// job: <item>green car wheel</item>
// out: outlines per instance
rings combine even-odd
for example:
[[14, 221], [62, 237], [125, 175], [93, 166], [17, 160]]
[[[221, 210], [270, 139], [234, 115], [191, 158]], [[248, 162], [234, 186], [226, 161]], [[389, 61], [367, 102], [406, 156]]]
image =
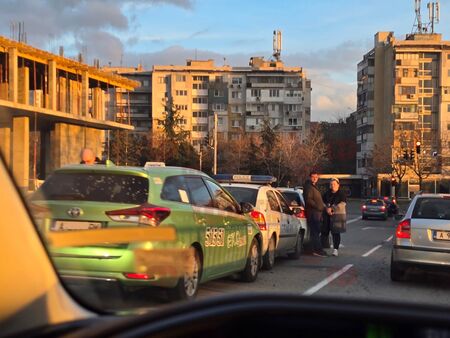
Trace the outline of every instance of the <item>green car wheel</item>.
[[241, 280], [245, 282], [252, 282], [256, 280], [259, 270], [260, 263], [261, 257], [261, 252], [259, 244], [255, 237], [252, 241], [249, 251], [245, 268], [241, 273]]
[[180, 278], [175, 288], [168, 290], [168, 295], [170, 300], [191, 300], [195, 298], [198, 292], [201, 276], [202, 269], [202, 265], [199, 254], [197, 249], [193, 248], [193, 254], [189, 256], [191, 261], [188, 265], [192, 267], [191, 271], [186, 272], [182, 278]]

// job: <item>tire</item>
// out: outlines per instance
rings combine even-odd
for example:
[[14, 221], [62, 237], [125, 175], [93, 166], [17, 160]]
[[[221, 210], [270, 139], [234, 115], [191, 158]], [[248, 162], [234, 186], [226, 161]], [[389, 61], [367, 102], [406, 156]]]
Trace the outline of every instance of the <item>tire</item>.
[[192, 255], [190, 255], [190, 259], [192, 259], [194, 264], [191, 273], [185, 273], [184, 277], [179, 279], [177, 285], [173, 288], [168, 290], [167, 292], [170, 300], [176, 301], [181, 300], [194, 300], [198, 292], [202, 270], [202, 264], [198, 250], [192, 247]]
[[272, 236], [269, 241], [268, 248], [266, 252], [263, 257], [263, 263], [262, 267], [266, 270], [270, 270], [273, 268], [275, 261], [275, 249], [276, 244], [274, 236]]
[[403, 268], [397, 263], [393, 262], [393, 260], [391, 256], [390, 272], [390, 276], [391, 280], [397, 282], [401, 281], [405, 281], [406, 270]]
[[256, 280], [259, 270], [260, 263], [261, 257], [261, 251], [257, 239], [253, 237], [250, 247], [246, 263], [245, 268], [240, 274], [240, 280], [244, 282], [253, 282]]
[[299, 259], [301, 255], [303, 246], [304, 232], [302, 231], [298, 234], [297, 238], [296, 243], [294, 250], [294, 252], [288, 254], [288, 258], [293, 259]]

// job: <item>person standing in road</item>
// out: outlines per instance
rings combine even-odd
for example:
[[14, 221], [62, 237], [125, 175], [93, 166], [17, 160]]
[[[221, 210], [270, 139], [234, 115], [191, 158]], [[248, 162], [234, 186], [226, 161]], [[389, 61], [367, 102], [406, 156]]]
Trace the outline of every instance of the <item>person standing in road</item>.
[[331, 232], [333, 240], [333, 248], [332, 255], [337, 257], [341, 239], [341, 233], [346, 232], [346, 197], [344, 192], [340, 188], [340, 183], [338, 178], [331, 178], [329, 189], [323, 194], [323, 200], [326, 206], [321, 234], [321, 238], [322, 246], [324, 242], [328, 242], [329, 233]]
[[317, 183], [319, 179], [319, 175], [316, 171], [312, 171], [309, 176], [309, 178], [304, 185], [304, 189], [303, 193], [305, 202], [305, 208], [307, 216], [307, 223], [310, 230], [311, 237], [313, 248], [313, 255], [323, 257], [328, 257], [327, 253], [324, 251], [320, 241], [320, 232], [322, 219], [322, 215], [325, 205], [322, 199], [322, 196], [317, 186]]

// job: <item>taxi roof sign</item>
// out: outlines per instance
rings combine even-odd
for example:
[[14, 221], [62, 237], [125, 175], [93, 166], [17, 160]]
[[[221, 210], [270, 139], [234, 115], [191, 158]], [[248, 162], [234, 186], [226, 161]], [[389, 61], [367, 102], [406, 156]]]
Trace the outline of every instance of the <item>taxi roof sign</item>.
[[276, 182], [278, 180], [274, 177], [269, 175], [256, 175], [226, 174], [219, 174], [211, 176], [217, 181], [223, 183], [243, 183], [264, 184], [268, 184]]
[[163, 162], [146, 162], [144, 166], [144, 168], [155, 167], [165, 167], [165, 163]]

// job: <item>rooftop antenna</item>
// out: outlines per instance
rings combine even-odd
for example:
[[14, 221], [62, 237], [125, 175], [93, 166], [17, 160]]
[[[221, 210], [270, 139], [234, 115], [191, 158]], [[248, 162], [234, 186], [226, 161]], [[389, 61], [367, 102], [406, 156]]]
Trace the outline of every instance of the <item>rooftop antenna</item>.
[[[426, 33], [426, 29], [427, 28], [423, 27], [422, 20], [422, 15], [420, 14], [421, 0], [415, 0], [415, 7], [414, 11], [416, 12], [416, 17], [414, 21], [413, 30], [412, 34], [419, 34]], [[414, 30], [415, 26], [417, 28]], [[417, 25], [416, 23], [417, 21]]]
[[277, 61], [281, 61], [280, 60], [282, 45], [282, 34], [280, 30], [274, 30], [273, 33], [273, 56]]
[[434, 27], [435, 23], [439, 23], [440, 15], [439, 0], [436, 0], [438, 1], [428, 3], [427, 6], [429, 13], [429, 18], [430, 22], [429, 24], [431, 27], [431, 34], [434, 34]]

